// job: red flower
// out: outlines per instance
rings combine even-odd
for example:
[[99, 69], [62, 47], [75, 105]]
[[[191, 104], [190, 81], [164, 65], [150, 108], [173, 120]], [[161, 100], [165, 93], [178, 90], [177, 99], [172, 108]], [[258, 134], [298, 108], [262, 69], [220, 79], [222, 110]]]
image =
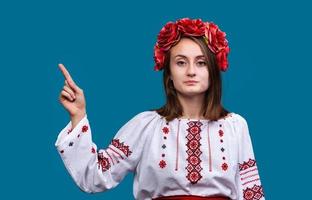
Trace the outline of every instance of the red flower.
[[178, 28], [180, 32], [181, 31], [185, 36], [203, 36], [205, 33], [205, 24], [201, 21], [203, 20], [199, 19], [192, 20], [188, 18], [184, 18], [177, 21]]
[[82, 128], [82, 132], [87, 132], [88, 128], [87, 124], [86, 126], [85, 124]]
[[217, 52], [216, 58], [217, 56], [217, 63], [219, 67], [222, 71], [226, 71], [228, 66], [228, 63], [227, 56], [230, 50], [229, 47], [225, 47], [225, 48], [218, 53]]
[[91, 149], [92, 154], [93, 153], [95, 153], [95, 148], [93, 146]]
[[217, 62], [218, 65], [222, 71], [225, 71], [226, 70], [228, 65], [227, 56], [230, 50], [228, 46], [228, 42], [225, 37], [227, 35], [219, 29], [218, 26], [213, 23], [206, 23], [205, 37], [206, 37], [209, 49], [214, 53], [216, 54]]
[[165, 58], [165, 54], [164, 52], [160, 50], [160, 48], [156, 45], [154, 48], [154, 59], [155, 65], [154, 70], [157, 71], [161, 70], [163, 66]]
[[206, 23], [207, 28], [205, 34], [206, 37], [208, 41], [208, 45], [210, 49], [213, 53], [215, 53], [219, 52], [219, 51], [227, 46], [227, 41], [225, 38], [226, 34], [219, 29], [218, 26], [212, 23]]
[[166, 167], [166, 162], [163, 160], [162, 159], [159, 163], [160, 168], [162, 168]]
[[170, 47], [180, 39], [180, 32], [177, 31], [178, 27], [177, 24], [176, 24], [172, 22], [168, 22], [161, 30], [157, 38], [157, 45], [162, 51], [166, 51], [169, 50]]

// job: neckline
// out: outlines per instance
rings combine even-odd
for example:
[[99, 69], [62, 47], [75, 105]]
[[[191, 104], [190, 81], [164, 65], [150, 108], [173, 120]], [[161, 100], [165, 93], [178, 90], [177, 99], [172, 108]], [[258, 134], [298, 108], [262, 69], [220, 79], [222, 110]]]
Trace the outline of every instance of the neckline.
[[175, 118], [175, 119], [183, 121], [191, 121], [195, 122], [193, 121], [198, 122], [196, 121], [204, 122], [211, 121], [208, 119], [202, 119], [188, 118]]
[[[209, 122], [213, 120], [207, 119], [203, 119], [187, 118], [175, 118], [173, 119], [177, 121], [181, 120], [179, 121], [185, 121], [183, 122], [188, 121], [186, 122], [192, 121]], [[217, 121], [223, 120], [227, 120], [233, 118], [233, 114], [234, 115], [236, 114], [233, 112], [229, 112], [227, 116], [223, 118], [221, 118], [218, 120]], [[157, 111], [152, 111], [155, 113], [161, 118], [163, 118], [162, 116], [157, 113]]]

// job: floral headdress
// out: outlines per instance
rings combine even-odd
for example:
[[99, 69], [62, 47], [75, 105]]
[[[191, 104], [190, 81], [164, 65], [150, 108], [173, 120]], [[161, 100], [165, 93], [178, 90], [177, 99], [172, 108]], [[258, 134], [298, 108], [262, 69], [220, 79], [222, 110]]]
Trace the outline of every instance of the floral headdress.
[[173, 46], [184, 36], [201, 36], [204, 38], [209, 49], [215, 54], [218, 67], [223, 71], [226, 71], [228, 67], [228, 63], [227, 56], [230, 50], [228, 43], [225, 37], [227, 35], [219, 29], [218, 26], [211, 22], [204, 22], [200, 19], [194, 19], [184, 18], [174, 22], [168, 22], [161, 30], [157, 37], [157, 41], [154, 47], [154, 57], [155, 65], [154, 70], [157, 71], [162, 70], [164, 66], [165, 55], [168, 50]]

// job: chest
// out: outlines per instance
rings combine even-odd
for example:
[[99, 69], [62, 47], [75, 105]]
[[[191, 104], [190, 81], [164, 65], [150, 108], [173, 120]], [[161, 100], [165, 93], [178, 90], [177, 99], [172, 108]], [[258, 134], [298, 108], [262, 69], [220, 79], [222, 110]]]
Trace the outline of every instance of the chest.
[[157, 177], [168, 176], [186, 181], [193, 184], [210, 179], [216, 176], [224, 177], [234, 173], [237, 169], [237, 157], [238, 153], [237, 140], [233, 131], [232, 127], [225, 123], [214, 122], [206, 123], [198, 121], [180, 121], [173, 123], [164, 123], [155, 129], [154, 132], [146, 143], [142, 158], [143, 158], [144, 166], [157, 173]]

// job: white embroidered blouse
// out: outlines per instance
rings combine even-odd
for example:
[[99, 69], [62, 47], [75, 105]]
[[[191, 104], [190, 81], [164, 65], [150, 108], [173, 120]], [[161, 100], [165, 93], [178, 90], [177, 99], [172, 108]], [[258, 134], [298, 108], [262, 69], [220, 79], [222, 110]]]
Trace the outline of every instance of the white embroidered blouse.
[[216, 195], [226, 196], [234, 200], [253, 199], [259, 199], [264, 200], [264, 195], [260, 180], [247, 123], [245, 119], [238, 114], [232, 112], [228, 116], [217, 121], [176, 118], [169, 122], [155, 111], [145, 111], [136, 115], [121, 127], [107, 148], [99, 149], [92, 140], [90, 125], [86, 114], [72, 131], [70, 121], [59, 134], [55, 144], [66, 167], [75, 182], [83, 191], [91, 193], [105, 191], [118, 185], [128, 172], [134, 172], [134, 178], [133, 193], [136, 200], [148, 200], [162, 196], [183, 195], [211, 196]]

